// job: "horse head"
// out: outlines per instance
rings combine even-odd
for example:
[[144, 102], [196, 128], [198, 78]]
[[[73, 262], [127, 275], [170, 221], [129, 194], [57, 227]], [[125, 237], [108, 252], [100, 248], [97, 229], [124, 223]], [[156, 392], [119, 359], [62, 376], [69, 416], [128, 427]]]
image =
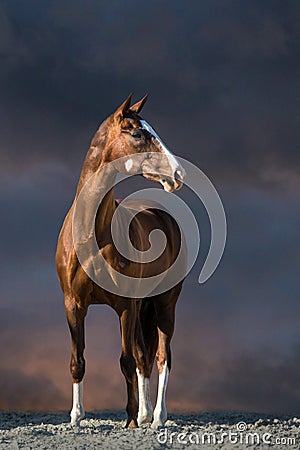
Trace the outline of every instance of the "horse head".
[[[102, 156], [102, 162], [106, 163], [123, 158], [118, 166], [118, 171], [130, 174], [142, 173], [145, 178], [161, 183], [165, 190], [169, 192], [180, 189], [183, 183], [185, 172], [180, 163], [164, 143], [151, 125], [139, 115], [147, 99], [147, 95], [135, 104], [131, 105], [131, 94], [106, 121], [106, 144]], [[134, 155], [140, 155], [135, 159]]]

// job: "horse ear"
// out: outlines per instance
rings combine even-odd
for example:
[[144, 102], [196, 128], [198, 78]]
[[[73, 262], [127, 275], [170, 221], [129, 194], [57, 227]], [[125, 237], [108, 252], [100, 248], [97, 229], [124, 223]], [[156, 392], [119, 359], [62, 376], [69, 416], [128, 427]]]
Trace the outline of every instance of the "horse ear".
[[139, 114], [139, 113], [142, 109], [147, 100], [148, 96], [148, 94], [146, 94], [141, 100], [137, 102], [129, 108], [130, 110], [131, 111], [136, 113]]
[[128, 97], [119, 107], [115, 112], [114, 115], [115, 117], [119, 117], [119, 118], [124, 116], [125, 114], [129, 109], [132, 97], [132, 92]]

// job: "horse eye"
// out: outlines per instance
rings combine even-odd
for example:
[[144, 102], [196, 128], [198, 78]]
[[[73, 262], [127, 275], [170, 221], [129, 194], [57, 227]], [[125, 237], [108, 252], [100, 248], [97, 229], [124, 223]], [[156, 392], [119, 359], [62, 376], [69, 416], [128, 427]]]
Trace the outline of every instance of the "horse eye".
[[132, 133], [132, 137], [134, 137], [136, 139], [141, 139], [142, 135], [140, 131], [135, 131]]

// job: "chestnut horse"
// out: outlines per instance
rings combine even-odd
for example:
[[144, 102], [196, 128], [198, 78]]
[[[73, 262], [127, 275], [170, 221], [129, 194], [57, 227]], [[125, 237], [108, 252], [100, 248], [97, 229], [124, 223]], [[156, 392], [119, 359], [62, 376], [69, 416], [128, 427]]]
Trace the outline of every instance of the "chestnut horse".
[[[84, 350], [85, 346], [84, 323], [89, 304], [106, 304], [113, 308], [118, 315], [120, 323], [122, 347], [120, 362], [121, 370], [125, 377], [127, 388], [127, 420], [126, 427], [134, 428], [141, 424], [153, 421], [151, 427], [155, 429], [165, 423], [167, 416], [165, 397], [171, 362], [170, 342], [174, 331], [175, 307], [182, 285], [182, 280], [167, 291], [141, 299], [112, 293], [100, 286], [88, 276], [79, 261], [74, 246], [72, 231], [72, 220], [77, 199], [82, 189], [91, 176], [98, 174], [105, 165], [122, 157], [150, 152], [159, 156], [159, 166], [156, 159], [148, 156], [142, 175], [146, 178], [161, 183], [166, 191], [170, 192], [179, 189], [183, 185], [184, 170], [174, 155], [170, 152], [149, 123], [142, 119], [139, 114], [146, 101], [147, 96], [131, 106], [131, 96], [129, 96], [118, 109], [101, 124], [92, 140], [83, 166], [74, 201], [65, 219], [59, 236], [56, 257], [56, 265], [61, 287], [63, 292], [67, 319], [71, 335], [72, 347], [70, 369], [73, 380], [73, 405], [70, 416], [72, 424], [79, 424], [84, 415], [82, 382], [85, 371]], [[178, 254], [181, 243], [181, 236], [179, 228], [174, 219], [166, 212], [159, 209], [145, 209], [136, 215], [130, 225], [130, 239], [134, 247], [143, 252], [149, 249], [149, 234], [156, 229], [162, 230], [167, 238], [166, 248], [156, 261], [144, 263], [126, 260], [116, 249], [110, 233], [112, 217], [119, 206], [114, 197], [114, 189], [111, 188], [98, 208], [95, 223], [95, 233], [99, 250], [109, 265], [115, 270], [128, 276], [140, 278], [149, 277], [166, 270], [172, 265]], [[157, 402], [153, 413], [150, 397], [149, 381], [155, 357], [159, 373]], [[118, 172], [136, 174], [132, 160], [128, 159], [126, 163], [119, 166]], [[116, 177], [118, 171], [114, 170], [109, 176]], [[100, 179], [100, 183], [107, 183], [105, 179]]]

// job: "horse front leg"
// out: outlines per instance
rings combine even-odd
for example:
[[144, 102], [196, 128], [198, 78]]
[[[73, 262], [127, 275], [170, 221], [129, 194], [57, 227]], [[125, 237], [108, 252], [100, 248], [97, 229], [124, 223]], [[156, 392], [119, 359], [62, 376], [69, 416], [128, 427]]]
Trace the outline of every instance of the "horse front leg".
[[70, 414], [71, 420], [71, 424], [75, 425], [79, 425], [81, 419], [85, 418], [85, 413], [83, 403], [83, 379], [85, 372], [85, 367], [84, 350], [85, 346], [84, 331], [84, 322], [87, 311], [86, 308], [79, 308], [73, 299], [66, 299], [65, 304], [67, 319], [71, 335], [72, 345], [72, 349], [70, 366], [70, 370], [73, 380], [73, 406]]
[[121, 370], [126, 380], [127, 392], [127, 407], [126, 405], [127, 419], [126, 428], [134, 428], [138, 427], [137, 419], [138, 409], [137, 375], [136, 374], [136, 363], [134, 355], [134, 345], [136, 322], [137, 317], [135, 300], [130, 302], [124, 310], [119, 314], [122, 342], [122, 352], [120, 362]]

